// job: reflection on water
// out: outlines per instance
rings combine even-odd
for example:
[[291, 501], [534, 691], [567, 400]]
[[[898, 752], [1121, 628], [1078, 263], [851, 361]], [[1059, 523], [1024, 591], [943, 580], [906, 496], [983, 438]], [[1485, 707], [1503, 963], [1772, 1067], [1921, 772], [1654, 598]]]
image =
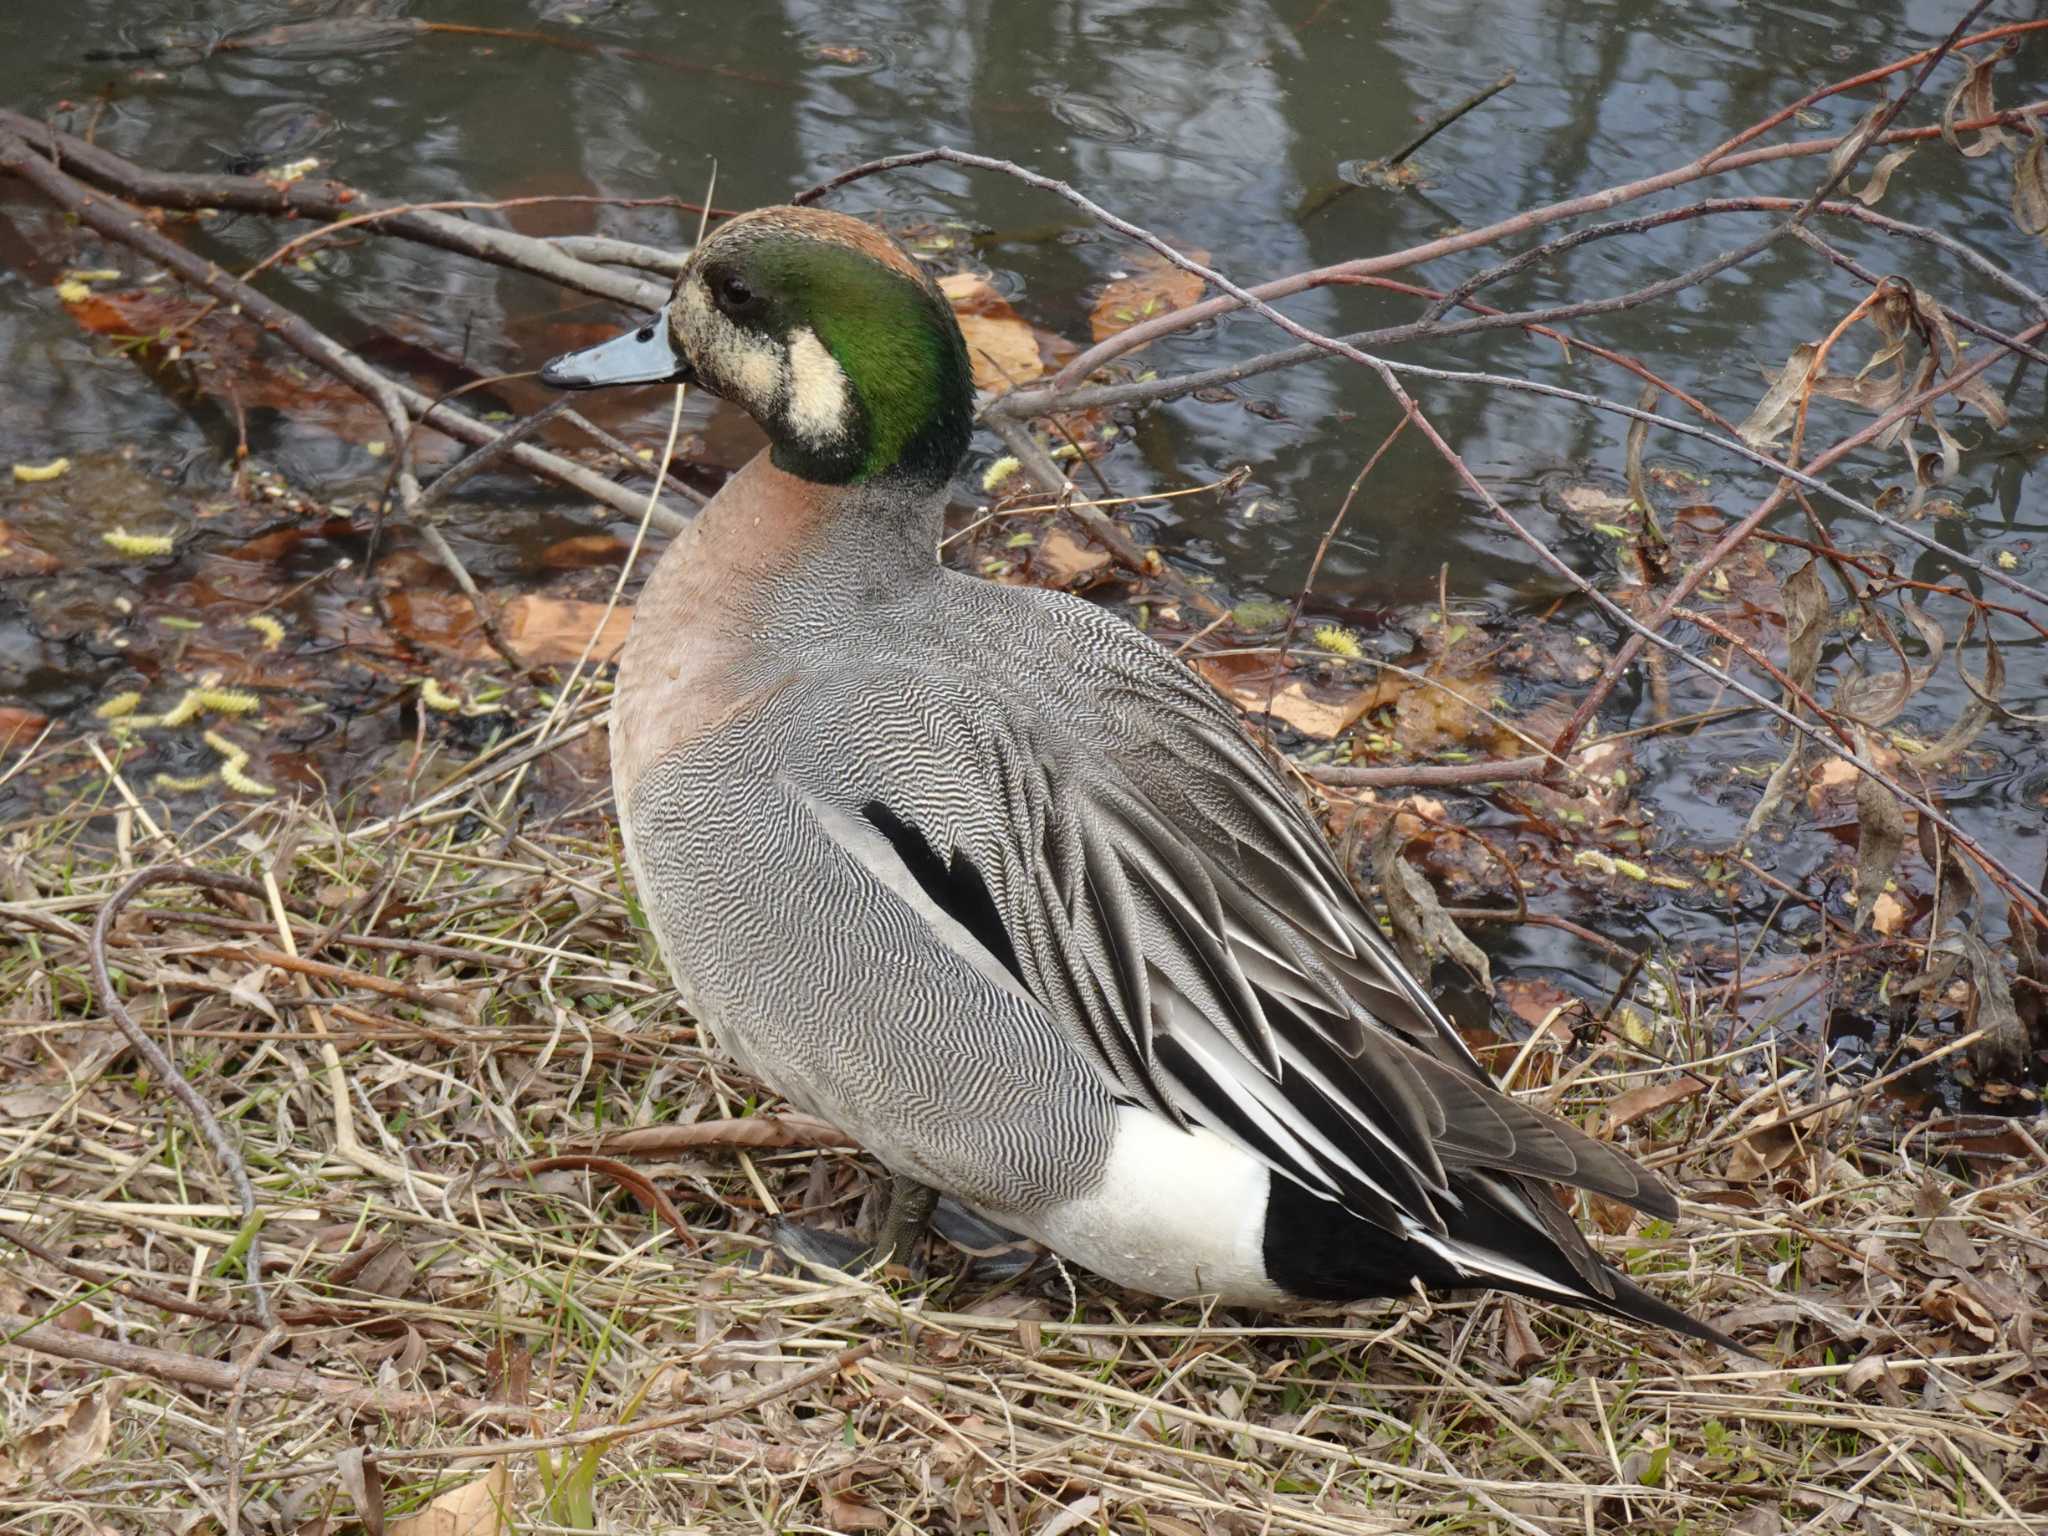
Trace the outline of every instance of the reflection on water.
[[[1401, 245], [1677, 163], [1817, 83], [1927, 44], [1953, 25], [1954, 5], [1526, 0], [1391, 5], [1387, 0], [1098, 0], [1022, 5], [985, 0], [679, 6], [647, 0], [451, 0], [376, 8], [389, 24], [367, 33], [343, 5], [80, 0], [64, 7], [18, 7], [0, 25], [0, 96], [159, 168], [211, 172], [314, 156], [336, 176], [393, 198], [450, 200], [567, 194], [698, 195], [716, 167], [719, 204], [750, 207], [867, 158], [943, 142], [1047, 171], [1249, 281]], [[1119, 491], [1203, 483], [1247, 463], [1253, 478], [1230, 498], [1193, 497], [1138, 516], [1173, 551], [1218, 573], [1234, 596], [1292, 595], [1341, 492], [1392, 417], [1363, 374], [1315, 367], [1147, 413], [1101, 467]], [[12, 369], [0, 458], [116, 460], [151, 487], [215, 496], [227, 487], [237, 426], [218, 402], [191, 399], [70, 323], [49, 289], [64, 268], [135, 264], [81, 236], [57, 234], [31, 198], [16, 188], [0, 208], [0, 343]], [[459, 378], [517, 370], [619, 318], [616, 311], [400, 241], [338, 242], [265, 281], [338, 336], [411, 349]], [[1431, 600], [1440, 581], [1481, 611], [1546, 600], [1557, 590], [1411, 435], [1385, 461], [1322, 568], [1317, 589], [1343, 611]], [[1711, 288], [1586, 329], [1678, 378], [1739, 420], [1792, 343], [1820, 335], [1858, 293], [1790, 242]], [[1037, 325], [1084, 340], [1091, 297], [1132, 255], [1057, 202], [999, 177], [931, 167], [850, 188], [838, 205], [899, 225], [965, 226], [1002, 287]], [[1556, 534], [1541, 488], [1558, 470], [1619, 464], [1620, 432], [1610, 419], [1460, 386], [1432, 386], [1423, 397], [1456, 446], [1511, 506]], [[1972, 417], [1950, 541], [2024, 556], [2043, 535], [2038, 378], [2002, 439]], [[598, 526], [553, 492], [485, 476], [460, 493], [450, 527], [478, 572], [507, 582], [535, 574], [543, 549]], [[1586, 250], [1488, 295], [1516, 306], [1621, 289], [1705, 258], [1758, 226], [1705, 220]], [[2041, 268], [2004, 211], [2005, 183], [1924, 150], [1895, 181], [1886, 211], [1955, 230], [2013, 269]], [[1719, 769], [1773, 754], [1762, 727], [1738, 726], [1700, 741], [1645, 748], [1666, 834], [1713, 842], [1732, 830]], [[94, 693], [110, 660], [61, 623], [23, 623], [18, 569], [0, 612], [0, 688], [58, 710]], [[246, 421], [253, 456], [330, 503], [360, 506], [384, 476], [366, 446], [259, 408]], [[1348, 162], [1387, 154], [1437, 111], [1512, 67], [1518, 83], [1424, 149], [1411, 190], [1352, 189], [1303, 220], [1297, 211]], [[1636, 386], [1578, 352], [1503, 334], [1427, 360], [1501, 369], [1632, 398]], [[676, 246], [691, 226], [672, 211], [552, 203], [491, 214], [530, 234], [596, 230]], [[1164, 371], [1266, 351], [1274, 333], [1256, 318], [1234, 317], [1153, 349], [1143, 364]], [[1354, 329], [1412, 315], [1414, 301], [1354, 287], [1302, 295], [1286, 308], [1319, 329]], [[169, 34], [213, 36], [326, 20], [278, 45], [153, 62], [89, 62]], [[1737, 512], [1767, 486], [1746, 467], [1653, 441], [1657, 462], [1709, 476], [1709, 499]], [[187, 236], [225, 263], [253, 263], [280, 237], [267, 220], [221, 217]], [[1931, 252], [1830, 229], [1851, 252], [1945, 292], [1956, 286]], [[1805, 194], [1821, 162], [1796, 159], [1742, 175], [1743, 192]], [[2014, 634], [2007, 658], [2018, 709], [2041, 708], [2041, 650]], [[751, 439], [701, 400], [687, 423], [728, 461]], [[1791, 133], [1844, 132], [1875, 97], [1828, 101]], [[1670, 905], [1655, 917], [1669, 939], [1720, 929], [1727, 914]], [[539, 28], [556, 40], [418, 31], [412, 20], [503, 31]], [[1961, 699], [1947, 675], [1922, 698], [1933, 722], [1952, 717]], [[2023, 764], [2038, 738], [2015, 726], [1986, 743]], [[1445, 286], [1487, 260], [1467, 257], [1411, 277]], [[2048, 44], [2033, 43], [2014, 67], [2039, 90]], [[1925, 578], [1945, 574], [1938, 560], [1910, 554], [1901, 563]], [[1612, 558], [1595, 540], [1567, 546], [1594, 567]]]

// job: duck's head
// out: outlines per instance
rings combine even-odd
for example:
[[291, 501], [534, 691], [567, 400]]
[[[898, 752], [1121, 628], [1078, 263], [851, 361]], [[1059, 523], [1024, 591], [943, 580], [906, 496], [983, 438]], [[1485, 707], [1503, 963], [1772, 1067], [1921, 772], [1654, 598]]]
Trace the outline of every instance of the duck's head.
[[972, 425], [973, 385], [964, 341], [945, 297], [909, 254], [890, 238], [859, 219], [820, 210], [775, 206], [730, 219], [697, 246], [660, 314], [636, 331], [550, 361], [541, 371], [542, 382], [563, 389], [679, 381], [695, 384], [744, 407], [768, 433], [777, 467], [814, 483], [849, 484], [900, 478], [926, 486], [948, 481], [966, 453]]

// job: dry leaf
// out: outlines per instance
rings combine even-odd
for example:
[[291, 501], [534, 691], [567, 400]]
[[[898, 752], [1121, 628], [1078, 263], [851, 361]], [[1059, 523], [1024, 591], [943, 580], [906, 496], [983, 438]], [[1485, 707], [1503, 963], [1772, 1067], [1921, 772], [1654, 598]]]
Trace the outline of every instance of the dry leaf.
[[504, 1462], [495, 1462], [484, 1477], [439, 1495], [417, 1513], [388, 1523], [386, 1536], [498, 1536], [509, 1529], [506, 1502], [509, 1478]]
[[111, 1439], [111, 1411], [122, 1390], [110, 1384], [76, 1399], [16, 1437], [11, 1444], [0, 1446], [0, 1489], [40, 1483], [59, 1484], [77, 1472], [98, 1462], [104, 1456]]
[[1997, 1322], [1966, 1281], [1943, 1278], [1930, 1284], [1919, 1299], [1920, 1307], [1927, 1315], [1972, 1337], [1988, 1347], [1996, 1347], [1999, 1335]]
[[1688, 1075], [1630, 1090], [1618, 1096], [1607, 1108], [1599, 1133], [1603, 1138], [1611, 1138], [1619, 1130], [1635, 1121], [1693, 1097], [1704, 1091], [1707, 1085], [1703, 1080]]
[[1993, 124], [1979, 131], [1978, 139], [1966, 146], [1962, 143], [1956, 125], [1959, 120], [1979, 120], [1993, 115], [1996, 111], [1991, 86], [1991, 75], [1996, 66], [2013, 55], [2018, 45], [2018, 38], [2008, 38], [1997, 50], [1968, 63], [1966, 75], [1951, 92], [1944, 106], [1941, 119], [1942, 139], [1965, 157], [1977, 158], [2005, 145], [2007, 137], [2001, 125]]
[[1875, 206], [1885, 194], [1892, 175], [1914, 152], [1912, 146], [1890, 152], [1878, 161], [1865, 185], [1853, 195], [1866, 206]]
[[1825, 1117], [1810, 1117], [1807, 1121], [1789, 1122], [1785, 1110], [1771, 1112], [1750, 1128], [1731, 1149], [1726, 1176], [1733, 1182], [1756, 1182], [1788, 1163], [1800, 1148], [1804, 1134], [1821, 1128], [1816, 1122]]
[[1798, 402], [1812, 375], [1818, 348], [1816, 343], [1804, 343], [1794, 349], [1783, 368], [1765, 374], [1772, 385], [1752, 412], [1737, 428], [1737, 436], [1754, 448], [1769, 448], [1789, 430], [1797, 413]]
[[[1100, 342], [1136, 324], [1196, 303], [1202, 296], [1205, 280], [1148, 251], [1136, 259], [1132, 274], [1107, 284], [1090, 314], [1092, 338]], [[1207, 265], [1210, 259], [1208, 251], [1196, 249], [1183, 253], [1198, 264]]]
[[1946, 1192], [1937, 1181], [1930, 1177], [1922, 1179], [1915, 1189], [1913, 1207], [1915, 1215], [1927, 1223], [1924, 1229], [1922, 1241], [1926, 1249], [1937, 1257], [1961, 1269], [1974, 1271], [1981, 1262], [1981, 1254], [1959, 1220], [1948, 1214], [1950, 1202]]
[[2015, 162], [2012, 200], [2013, 216], [2018, 227], [2027, 234], [2048, 237], [2048, 142], [2037, 136]]
[[1519, 1303], [1512, 1297], [1504, 1295], [1500, 1298], [1501, 1335], [1501, 1356], [1508, 1372], [1514, 1379], [1521, 1380], [1548, 1358], [1531, 1331]]
[[1417, 974], [1428, 975], [1430, 957], [1439, 952], [1448, 953], [1476, 978], [1485, 992], [1492, 992], [1490, 968], [1485, 954], [1447, 917], [1427, 879], [1400, 855], [1405, 840], [1398, 828], [1399, 818], [1388, 818], [1374, 838], [1372, 854], [1375, 875], [1380, 884], [1398, 947]]
[[966, 342], [976, 388], [999, 394], [1014, 386], [1040, 377], [1046, 372], [1036, 332], [983, 276], [966, 272], [947, 275], [938, 284], [952, 305]]
[[[1908, 830], [1902, 805], [1892, 791], [1868, 774], [1857, 775], [1856, 800], [1859, 828], [1855, 885], [1856, 912], [1853, 928], [1859, 930], [1872, 914], [1878, 898], [1892, 878], [1905, 843]], [[1860, 730], [1856, 735], [1862, 748], [1867, 751], [1868, 740]]]
[[1330, 702], [1312, 697], [1303, 683], [1294, 680], [1274, 689], [1265, 668], [1241, 671], [1230, 665], [1230, 659], [1198, 659], [1196, 665], [1209, 682], [1246, 712], [1268, 714], [1305, 735], [1322, 739], [1332, 739], [1351, 729], [1371, 703], [1372, 691], [1342, 702]]
[[[599, 638], [589, 652], [592, 663], [613, 659], [623, 644], [631, 622], [631, 610], [622, 604], [613, 608], [607, 616], [605, 603], [522, 593], [506, 604], [500, 615], [500, 626], [508, 642], [529, 662], [542, 665], [570, 664], [579, 658], [593, 633]], [[495, 657], [480, 630], [472, 630], [462, 638], [456, 653], [475, 659]]]
[[1064, 529], [1055, 528], [1046, 534], [1032, 552], [1032, 563], [1042, 578], [1052, 585], [1069, 588], [1088, 584], [1111, 565], [1111, 557], [1098, 547], [1082, 542]]
[[366, 1455], [364, 1446], [354, 1445], [340, 1453], [335, 1464], [344, 1491], [348, 1494], [366, 1536], [385, 1536], [385, 1498], [383, 1478], [378, 1464]]
[[854, 1486], [857, 1481], [874, 1476], [872, 1472], [854, 1466], [825, 1475], [819, 1482], [821, 1504], [830, 1524], [840, 1531], [884, 1530], [895, 1523], [890, 1515], [869, 1501]]

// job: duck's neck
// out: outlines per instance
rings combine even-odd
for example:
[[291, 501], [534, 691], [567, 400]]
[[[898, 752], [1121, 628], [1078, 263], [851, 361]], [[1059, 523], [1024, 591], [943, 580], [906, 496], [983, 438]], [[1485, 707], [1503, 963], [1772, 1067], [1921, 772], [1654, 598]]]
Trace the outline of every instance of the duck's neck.
[[901, 592], [934, 574], [944, 509], [944, 490], [889, 484], [823, 485], [786, 473], [764, 451], [739, 470], [658, 563], [636, 608], [636, 627], [646, 621], [663, 630], [718, 631], [756, 637], [791, 622], [829, 623], [863, 604]]

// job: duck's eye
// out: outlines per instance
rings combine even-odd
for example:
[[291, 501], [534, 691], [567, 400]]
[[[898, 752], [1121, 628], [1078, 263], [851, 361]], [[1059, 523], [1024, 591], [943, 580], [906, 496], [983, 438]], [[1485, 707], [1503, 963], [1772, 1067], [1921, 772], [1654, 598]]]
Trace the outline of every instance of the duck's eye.
[[725, 273], [715, 277], [713, 284], [714, 297], [720, 309], [730, 316], [737, 317], [750, 311], [755, 307], [757, 295], [743, 279], [731, 273]]

